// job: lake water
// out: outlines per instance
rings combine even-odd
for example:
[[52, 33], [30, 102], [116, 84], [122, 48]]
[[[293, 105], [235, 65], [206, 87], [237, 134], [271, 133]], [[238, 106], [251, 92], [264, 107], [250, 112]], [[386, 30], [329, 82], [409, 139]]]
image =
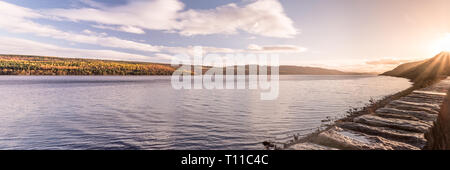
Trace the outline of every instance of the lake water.
[[266, 140], [285, 141], [291, 139], [293, 134], [307, 134], [318, 128], [327, 117], [343, 116], [350, 107], [362, 107], [372, 98], [379, 99], [384, 96], [403, 90], [412, 85], [405, 79], [379, 76], [281, 76], [279, 98], [273, 101], [261, 101], [259, 90], [173, 90], [169, 77], [110, 77], [80, 76], [43, 77], [35, 76], [0, 76], [0, 149], [263, 149], [261, 142]]

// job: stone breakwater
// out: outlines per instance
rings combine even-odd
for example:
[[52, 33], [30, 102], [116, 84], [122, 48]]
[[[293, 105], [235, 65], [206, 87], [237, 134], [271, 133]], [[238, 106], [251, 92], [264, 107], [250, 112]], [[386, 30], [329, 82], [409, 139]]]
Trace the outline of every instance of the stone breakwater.
[[347, 121], [337, 122], [325, 130], [309, 137], [301, 142], [286, 145], [284, 149], [295, 150], [421, 150], [426, 146], [427, 142], [425, 134], [430, 131], [438, 117], [441, 107], [450, 85], [450, 77], [435, 84], [428, 87], [416, 90], [411, 93], [396, 100], [392, 101], [383, 107], [376, 110], [372, 113], [355, 117]]

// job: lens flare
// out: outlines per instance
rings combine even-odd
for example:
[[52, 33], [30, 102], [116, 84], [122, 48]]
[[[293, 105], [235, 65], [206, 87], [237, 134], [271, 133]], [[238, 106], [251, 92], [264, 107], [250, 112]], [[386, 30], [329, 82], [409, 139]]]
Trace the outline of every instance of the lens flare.
[[432, 49], [434, 53], [445, 52], [450, 52], [450, 33], [446, 33], [443, 37], [436, 41], [437, 42], [433, 45], [432, 46], [433, 49]]

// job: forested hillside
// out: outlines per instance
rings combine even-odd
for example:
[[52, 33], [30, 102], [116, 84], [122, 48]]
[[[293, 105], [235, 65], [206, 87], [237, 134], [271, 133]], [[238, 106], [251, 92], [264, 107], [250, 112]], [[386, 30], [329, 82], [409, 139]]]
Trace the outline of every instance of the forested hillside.
[[170, 75], [176, 70], [169, 65], [149, 63], [115, 61], [113, 61], [86, 59], [80, 59], [62, 58], [52, 57], [30, 56], [8, 55], [0, 55], [0, 75]]

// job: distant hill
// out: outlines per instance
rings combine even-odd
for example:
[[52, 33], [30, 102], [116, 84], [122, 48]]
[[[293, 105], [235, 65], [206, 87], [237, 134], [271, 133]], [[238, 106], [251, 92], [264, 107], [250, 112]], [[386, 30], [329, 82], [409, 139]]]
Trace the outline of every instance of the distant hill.
[[429, 80], [433, 80], [441, 77], [450, 75], [450, 52], [441, 52], [433, 58], [421, 61], [414, 62], [408, 63], [403, 64], [392, 70], [384, 73], [382, 75], [401, 77], [407, 78], [415, 82], [420, 82]]
[[[14, 55], [0, 55], [0, 75], [171, 75], [177, 68], [171, 66], [167, 64], [140, 62], [114, 61], [108, 60], [84, 59], [65, 58], [53, 57], [36, 56]], [[344, 72], [336, 70], [313, 67], [287, 66], [280, 66], [279, 71], [281, 75], [363, 75], [367, 73]], [[211, 67], [204, 67], [204, 72]], [[246, 74], [248, 74], [248, 65], [246, 68]]]
[[[279, 66], [279, 74], [282, 75], [376, 75], [376, 73], [363, 73], [349, 72], [345, 72], [337, 70], [321, 68], [317, 67], [309, 67], [297, 66], [293, 66], [281, 65], [283, 66]], [[245, 67], [245, 74], [249, 74], [249, 67], [247, 64]], [[203, 73], [205, 73], [209, 69], [212, 67], [203, 67]], [[234, 68], [235, 72], [235, 74], [237, 74], [237, 70], [236, 65], [235, 67], [231, 67], [227, 67], [227, 69], [232, 69]], [[267, 67], [267, 73], [270, 74], [271, 72], [271, 67]], [[224, 67], [224, 71], [225, 73], [225, 69]], [[258, 67], [257, 70], [259, 70]], [[255, 66], [257, 65], [252, 65]]]
[[281, 76], [282, 75], [366, 75], [371, 73], [361, 73], [349, 72], [345, 72], [337, 70], [320, 68], [316, 67], [311, 67], [293, 66], [280, 66], [279, 71]]

